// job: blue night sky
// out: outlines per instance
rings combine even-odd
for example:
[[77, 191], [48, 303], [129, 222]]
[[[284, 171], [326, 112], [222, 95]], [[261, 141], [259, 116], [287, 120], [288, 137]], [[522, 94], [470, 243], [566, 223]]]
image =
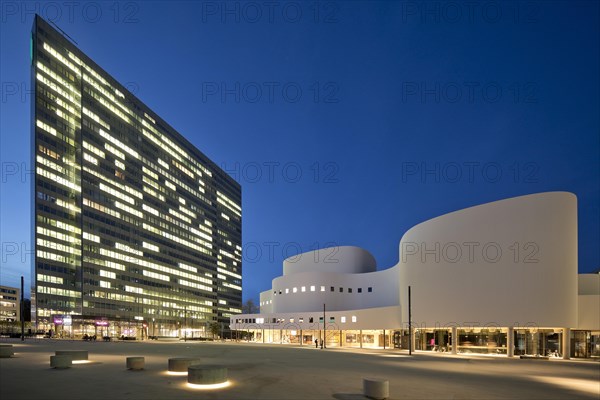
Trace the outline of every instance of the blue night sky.
[[469, 2], [277, 2], [272, 10], [265, 2], [76, 2], [74, 10], [59, 2], [3, 2], [1, 13], [1, 199], [2, 285], [17, 286], [20, 274], [29, 280], [31, 260], [30, 215], [30, 82], [29, 35], [35, 10], [72, 36], [81, 49], [243, 185], [243, 299], [258, 299], [258, 293], [269, 288], [273, 278], [280, 275], [284, 257], [332, 244], [361, 246], [373, 253], [381, 270], [398, 263], [398, 243], [404, 232], [416, 224], [445, 213], [486, 202], [543, 191], [569, 191], [577, 194], [579, 211], [579, 272], [589, 272], [600, 268], [599, 117], [599, 2], [486, 2], [487, 7]]

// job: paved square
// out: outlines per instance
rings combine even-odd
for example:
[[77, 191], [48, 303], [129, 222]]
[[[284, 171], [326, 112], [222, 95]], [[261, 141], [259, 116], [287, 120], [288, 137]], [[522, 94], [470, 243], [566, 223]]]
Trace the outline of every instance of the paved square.
[[[390, 399], [598, 399], [600, 395], [600, 363], [592, 361], [526, 360], [479, 356], [466, 357], [419, 353], [410, 356], [403, 350], [316, 349], [311, 346], [262, 345], [245, 343], [155, 342], [91, 342], [43, 339], [23, 342], [7, 340], [1, 342], [15, 344], [15, 358], [0, 359], [0, 398], [5, 399], [209, 399], [326, 399], [355, 400], [362, 399], [362, 377], [386, 378], [390, 381]], [[167, 360], [172, 357], [198, 357], [210, 364], [228, 366], [231, 384], [228, 388], [208, 391], [192, 389], [187, 386], [186, 376], [167, 375]], [[70, 370], [50, 369], [49, 358], [57, 350], [88, 350], [90, 363], [74, 365]], [[130, 371], [125, 368], [126, 356], [145, 356], [146, 368], [142, 371]]]

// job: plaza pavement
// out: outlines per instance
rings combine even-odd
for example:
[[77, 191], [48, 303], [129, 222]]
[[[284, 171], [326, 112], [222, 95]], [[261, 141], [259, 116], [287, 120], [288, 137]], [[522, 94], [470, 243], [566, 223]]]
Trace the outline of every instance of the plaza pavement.
[[[1, 343], [13, 343], [16, 354], [12, 359], [0, 359], [0, 400], [35, 399], [85, 400], [150, 399], [323, 399], [362, 400], [362, 377], [389, 378], [391, 399], [600, 399], [600, 363], [591, 361], [539, 360], [526, 360], [479, 356], [453, 356], [445, 354], [417, 352], [410, 357], [406, 351], [357, 349], [316, 349], [312, 346], [275, 345], [244, 343], [150, 341], [140, 342], [92, 342], [46, 339], [29, 339], [25, 341], [2, 339]], [[197, 356], [208, 364], [220, 364], [228, 367], [231, 385], [223, 390], [192, 390], [186, 383], [186, 376], [173, 376], [166, 373], [168, 358]], [[75, 350], [88, 350], [90, 363], [76, 365], [66, 370], [50, 369], [49, 358], [56, 350]], [[146, 369], [142, 371], [125, 370], [125, 356], [146, 356]]]

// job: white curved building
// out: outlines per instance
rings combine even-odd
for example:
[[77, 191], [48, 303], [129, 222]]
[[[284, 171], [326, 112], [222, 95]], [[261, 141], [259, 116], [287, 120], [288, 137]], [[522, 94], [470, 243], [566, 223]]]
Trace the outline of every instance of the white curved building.
[[577, 276], [577, 201], [574, 194], [563, 192], [548, 192], [507, 199], [460, 210], [424, 222], [410, 229], [401, 239], [398, 265], [378, 271], [373, 256], [365, 250], [349, 246], [321, 249], [286, 259], [283, 264], [284, 275], [273, 280], [271, 289], [260, 294], [260, 314], [233, 316], [230, 325], [233, 330], [245, 330], [254, 341], [308, 344], [324, 338], [327, 346], [376, 347], [409, 347], [408, 288], [411, 288], [411, 326], [414, 349], [515, 355], [531, 354], [573, 356], [600, 356], [600, 326], [597, 309], [600, 302], [600, 274]]

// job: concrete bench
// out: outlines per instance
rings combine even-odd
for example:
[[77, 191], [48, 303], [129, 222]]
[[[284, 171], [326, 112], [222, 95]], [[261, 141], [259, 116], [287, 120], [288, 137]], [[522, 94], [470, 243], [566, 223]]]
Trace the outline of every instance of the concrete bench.
[[60, 356], [58, 355], [63, 355], [70, 356], [72, 360], [73, 361], [77, 361], [88, 360], [88, 351], [82, 350], [63, 350], [61, 351], [55, 351], [55, 355]]
[[521, 354], [520, 359], [525, 359], [542, 360], [549, 360], [549, 358], [548, 356], [544, 356], [526, 355], [522, 355]]
[[55, 356], [50, 356], [50, 364], [51, 368], [62, 369], [70, 368], [72, 365], [72, 360], [71, 356], [67, 355], [53, 355]]
[[168, 361], [168, 372], [188, 372], [188, 367], [193, 365], [197, 365], [201, 362], [199, 358], [170, 358]]
[[228, 371], [226, 367], [215, 365], [192, 365], [188, 367], [188, 383], [202, 385], [210, 385], [223, 383], [227, 382], [228, 376]]
[[367, 397], [374, 399], [380, 400], [385, 399], [389, 397], [389, 381], [384, 379], [370, 378], [363, 378], [363, 394]]
[[126, 360], [126, 368], [130, 370], [143, 370], [145, 367], [145, 357], [127, 357]]
[[14, 352], [12, 344], [0, 344], [0, 358], [9, 358], [13, 356], [14, 354]]

